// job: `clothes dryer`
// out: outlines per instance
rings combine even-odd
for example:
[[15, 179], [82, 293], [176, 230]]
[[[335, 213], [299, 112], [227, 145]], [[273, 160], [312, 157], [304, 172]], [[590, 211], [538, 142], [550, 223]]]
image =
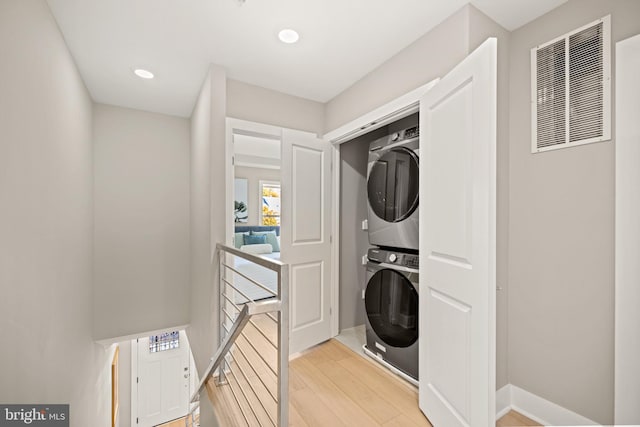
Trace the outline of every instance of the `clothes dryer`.
[[405, 249], [417, 251], [419, 246], [418, 234], [419, 210], [418, 196], [419, 168], [419, 129], [417, 125], [374, 141], [370, 145], [369, 149], [367, 181], [368, 207], [368, 220], [369, 242], [374, 245], [386, 248]]

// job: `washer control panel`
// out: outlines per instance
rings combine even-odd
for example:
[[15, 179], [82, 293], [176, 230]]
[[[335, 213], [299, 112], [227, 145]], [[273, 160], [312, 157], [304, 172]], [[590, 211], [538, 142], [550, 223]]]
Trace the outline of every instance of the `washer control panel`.
[[391, 264], [406, 267], [413, 269], [419, 269], [419, 255], [416, 253], [401, 252], [393, 250], [377, 248], [369, 248], [367, 257], [369, 261], [374, 262]]

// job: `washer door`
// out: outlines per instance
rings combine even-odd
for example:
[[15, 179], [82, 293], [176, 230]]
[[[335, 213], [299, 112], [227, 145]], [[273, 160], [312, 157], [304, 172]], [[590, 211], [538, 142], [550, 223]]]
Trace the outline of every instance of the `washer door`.
[[418, 338], [418, 294], [411, 282], [402, 274], [394, 270], [388, 269], [382, 269], [373, 274], [367, 285], [365, 295], [365, 304], [367, 316], [370, 324], [377, 336], [388, 345], [396, 347], [407, 347], [413, 344]]
[[417, 155], [407, 148], [399, 147], [388, 151], [375, 161], [370, 169], [367, 188], [369, 203], [373, 212], [380, 218], [388, 222], [399, 222], [410, 216], [418, 206], [418, 200], [419, 164]]

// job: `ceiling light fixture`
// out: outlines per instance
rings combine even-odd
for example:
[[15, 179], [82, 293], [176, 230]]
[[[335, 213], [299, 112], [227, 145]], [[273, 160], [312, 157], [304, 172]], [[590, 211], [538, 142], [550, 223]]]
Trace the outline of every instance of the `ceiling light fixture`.
[[295, 30], [289, 29], [284, 29], [279, 32], [278, 36], [280, 40], [284, 43], [291, 44], [296, 43], [299, 39], [299, 35]]
[[145, 79], [152, 79], [154, 78], [154, 74], [151, 72], [147, 70], [143, 69], [135, 69], [134, 72], [138, 77]]

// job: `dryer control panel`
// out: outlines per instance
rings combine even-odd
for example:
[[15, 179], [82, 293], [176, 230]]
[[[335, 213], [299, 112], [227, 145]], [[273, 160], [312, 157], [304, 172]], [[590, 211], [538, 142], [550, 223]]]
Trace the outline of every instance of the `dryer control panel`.
[[390, 145], [394, 145], [403, 141], [408, 141], [418, 137], [420, 133], [418, 124], [416, 125], [394, 133], [384, 137], [378, 139], [374, 141], [370, 144], [369, 151], [376, 151], [381, 149], [386, 146]]

